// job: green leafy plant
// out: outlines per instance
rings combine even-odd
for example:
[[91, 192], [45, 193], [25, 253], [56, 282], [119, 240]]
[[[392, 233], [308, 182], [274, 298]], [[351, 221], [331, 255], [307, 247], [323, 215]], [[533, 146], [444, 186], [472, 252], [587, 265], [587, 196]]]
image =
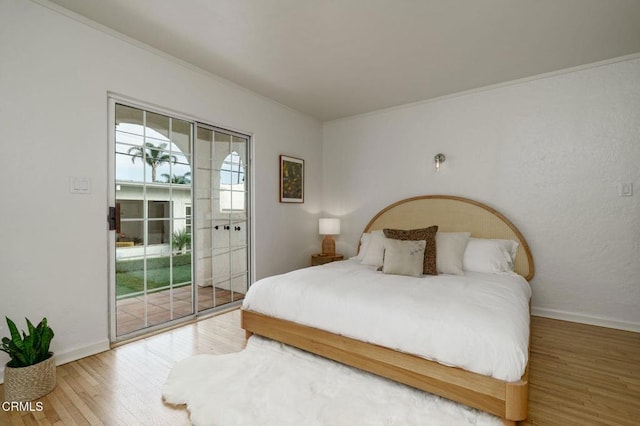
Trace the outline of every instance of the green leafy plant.
[[172, 235], [172, 239], [173, 249], [177, 251], [181, 251], [185, 248], [188, 248], [191, 243], [191, 234], [185, 229], [183, 229], [178, 231], [174, 231]]
[[0, 350], [7, 353], [11, 359], [7, 366], [14, 368], [24, 367], [34, 365], [47, 359], [51, 356], [49, 349], [51, 341], [54, 336], [53, 330], [49, 327], [45, 317], [35, 328], [29, 320], [25, 318], [27, 323], [29, 334], [23, 331], [21, 336], [13, 320], [5, 317], [10, 332], [11, 338], [5, 337], [1, 340]]

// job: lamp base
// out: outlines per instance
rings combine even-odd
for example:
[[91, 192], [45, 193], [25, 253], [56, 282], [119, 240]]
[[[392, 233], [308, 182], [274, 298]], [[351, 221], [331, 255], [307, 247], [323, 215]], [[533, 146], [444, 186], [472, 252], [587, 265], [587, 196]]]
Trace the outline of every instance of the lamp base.
[[325, 256], [334, 256], [335, 254], [335, 242], [334, 238], [330, 235], [326, 235], [322, 243], [322, 255]]

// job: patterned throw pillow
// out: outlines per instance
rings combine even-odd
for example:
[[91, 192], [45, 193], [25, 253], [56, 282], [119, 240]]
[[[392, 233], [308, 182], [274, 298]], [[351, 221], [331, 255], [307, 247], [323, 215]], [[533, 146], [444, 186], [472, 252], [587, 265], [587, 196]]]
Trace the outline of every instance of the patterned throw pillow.
[[382, 273], [389, 274], [405, 275], [416, 277], [422, 277], [424, 252], [426, 242], [423, 240], [404, 240], [386, 239], [384, 243], [385, 250], [384, 255], [384, 261], [382, 269]]
[[430, 226], [432, 227], [408, 230], [388, 229], [383, 229], [385, 237], [397, 240], [412, 240], [414, 241], [425, 240], [425, 247], [423, 261], [423, 274], [432, 275], [437, 275], [436, 258], [436, 244], [435, 237], [439, 226]]

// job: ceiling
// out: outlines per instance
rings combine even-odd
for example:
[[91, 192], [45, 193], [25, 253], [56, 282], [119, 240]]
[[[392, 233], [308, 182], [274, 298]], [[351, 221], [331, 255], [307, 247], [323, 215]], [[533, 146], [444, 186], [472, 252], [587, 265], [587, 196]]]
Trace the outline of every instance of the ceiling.
[[110, 28], [258, 93], [324, 121], [422, 100], [640, 52], [640, 1], [636, 0], [192, 0], [170, 1], [144, 0], [51, 0], [57, 4]]

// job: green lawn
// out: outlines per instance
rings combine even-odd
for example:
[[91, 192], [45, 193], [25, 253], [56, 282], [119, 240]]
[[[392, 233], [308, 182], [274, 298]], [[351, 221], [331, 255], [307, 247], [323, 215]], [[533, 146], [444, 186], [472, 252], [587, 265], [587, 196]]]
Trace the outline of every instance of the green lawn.
[[[143, 263], [139, 260], [122, 260], [116, 262], [116, 294], [118, 298], [123, 296], [132, 295], [143, 291], [144, 287], [144, 276]], [[147, 260], [147, 290], [151, 291], [169, 286], [170, 282], [169, 256], [164, 258], [156, 258], [152, 261]], [[187, 285], [191, 283], [191, 275], [190, 254], [173, 256], [173, 280], [174, 286]]]

